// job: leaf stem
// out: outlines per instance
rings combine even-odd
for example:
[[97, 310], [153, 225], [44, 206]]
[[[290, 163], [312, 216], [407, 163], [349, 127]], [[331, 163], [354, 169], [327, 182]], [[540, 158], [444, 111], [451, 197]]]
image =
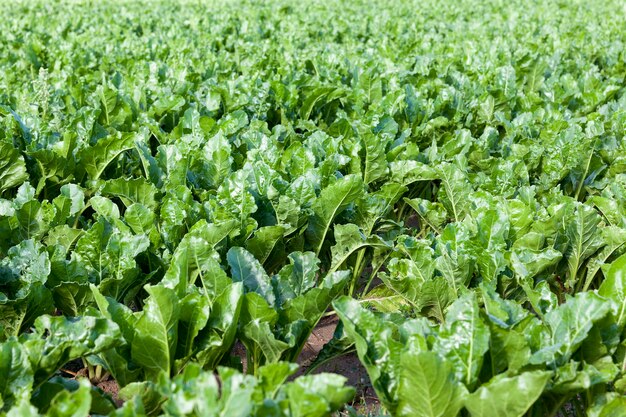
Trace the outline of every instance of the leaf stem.
[[591, 149], [587, 163], [584, 171], [577, 187], [577, 189], [574, 198], [576, 200], [578, 200], [581, 191], [587, 175], [590, 165], [595, 149], [595, 139], [592, 143]]
[[367, 248], [363, 248], [359, 250], [353, 270], [353, 274], [350, 286], [349, 295], [353, 298], [356, 287], [357, 282], [362, 272], [363, 266], [363, 261], [365, 254]]

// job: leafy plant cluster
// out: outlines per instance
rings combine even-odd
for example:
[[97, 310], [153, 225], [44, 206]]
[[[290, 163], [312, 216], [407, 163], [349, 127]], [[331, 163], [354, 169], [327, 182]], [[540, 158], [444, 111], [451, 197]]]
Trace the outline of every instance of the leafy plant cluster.
[[[282, 1], [268, 3], [167, 1], [153, 2], [11, 2], [0, 5], [0, 400], [0, 415], [329, 416], [351, 401], [354, 391], [340, 374], [293, 376], [300, 352], [323, 314], [337, 314], [342, 321], [315, 365], [355, 348], [386, 411], [394, 416], [551, 416], [566, 407], [576, 415], [626, 415], [626, 123], [624, 9], [619, 1], [398, 1]], [[64, 367], [82, 360], [94, 381], [109, 375], [119, 386], [122, 406], [88, 381], [70, 379]], [[245, 374], [232, 348], [237, 342], [245, 346]]]

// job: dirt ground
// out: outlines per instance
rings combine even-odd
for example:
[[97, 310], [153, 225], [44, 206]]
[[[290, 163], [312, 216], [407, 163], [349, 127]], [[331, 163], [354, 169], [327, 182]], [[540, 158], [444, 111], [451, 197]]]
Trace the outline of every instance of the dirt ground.
[[[379, 411], [380, 405], [365, 369], [360, 362], [355, 352], [332, 359], [326, 363], [317, 367], [311, 374], [327, 372], [339, 374], [347, 378], [347, 384], [356, 388], [356, 395], [351, 405], [360, 413], [366, 415], [371, 412]], [[304, 375], [314, 361], [325, 344], [332, 340], [338, 321], [337, 315], [322, 318], [311, 334], [299, 357], [297, 362], [300, 366], [294, 377]], [[240, 358], [245, 372], [247, 366], [246, 361], [245, 347], [238, 341], [233, 349], [232, 354]]]
[[[352, 406], [361, 411], [377, 411], [380, 405], [369, 379], [368, 374], [355, 353], [350, 353], [336, 358], [316, 368], [312, 373], [314, 374], [326, 372], [334, 373], [342, 375], [348, 379], [347, 384], [356, 388], [356, 395]], [[337, 316], [331, 316], [322, 319], [318, 325], [313, 331], [299, 357], [298, 362], [301, 366], [296, 375], [304, 374], [308, 368], [313, 362], [325, 344], [331, 340], [338, 322]]]

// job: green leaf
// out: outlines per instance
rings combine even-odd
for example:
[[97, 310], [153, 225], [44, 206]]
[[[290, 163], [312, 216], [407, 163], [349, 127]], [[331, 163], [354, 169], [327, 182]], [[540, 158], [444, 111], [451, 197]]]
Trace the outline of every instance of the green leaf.
[[161, 286], [146, 286], [145, 288], [149, 295], [145, 302], [144, 309], [139, 315], [134, 329], [135, 335], [131, 343], [131, 349], [133, 360], [144, 368], [148, 378], [156, 378], [160, 372], [170, 373], [173, 365], [178, 339], [178, 323], [180, 316], [180, 306], [175, 292], [171, 289]]
[[466, 391], [462, 385], [456, 381], [451, 364], [441, 358], [435, 352], [407, 352], [402, 355], [400, 379], [398, 391], [399, 402], [397, 412], [397, 416], [416, 417], [456, 417], [462, 407]]
[[165, 286], [176, 289], [181, 298], [185, 293], [189, 284], [193, 284], [199, 275], [203, 280], [205, 274], [210, 271], [215, 271], [215, 263], [219, 261], [219, 256], [214, 248], [229, 235], [237, 225], [234, 220], [210, 224], [202, 220], [194, 225], [189, 232], [185, 235], [176, 249], [162, 282]]
[[273, 277], [273, 283], [281, 304], [290, 299], [300, 295], [311, 289], [317, 284], [320, 261], [313, 252], [293, 252], [287, 256], [291, 264], [283, 266], [276, 276]]
[[81, 211], [85, 207], [84, 200], [85, 195], [81, 187], [73, 184], [67, 184], [60, 187], [61, 195], [54, 199], [53, 202], [57, 208], [57, 222], [61, 224], [66, 222], [68, 217], [73, 216]]
[[120, 330], [116, 324], [107, 319], [88, 316], [72, 319], [42, 315], [35, 321], [33, 333], [21, 335], [20, 341], [26, 349], [35, 375], [35, 384], [45, 381], [61, 367], [66, 363], [79, 358], [99, 353], [118, 346], [121, 342]]
[[339, 410], [354, 397], [355, 389], [351, 387], [344, 386], [347, 380], [345, 377], [328, 373], [322, 373], [320, 374], [303, 376], [296, 379], [291, 383], [284, 386], [279, 394], [285, 394], [289, 399], [289, 404], [288, 408], [290, 415], [301, 417], [316, 416], [323, 417]]
[[270, 305], [274, 305], [276, 300], [273, 292], [273, 288], [269, 277], [257, 259], [249, 252], [243, 248], [239, 247], [232, 247], [227, 254], [227, 258], [231, 271], [234, 282], [242, 282], [246, 291], [255, 292], [263, 297]]
[[393, 334], [395, 329], [390, 323], [386, 323], [376, 317], [373, 312], [363, 309], [358, 302], [347, 297], [341, 297], [333, 302], [333, 306], [343, 324], [346, 333], [355, 344], [360, 361], [365, 367], [378, 397], [389, 412], [395, 413], [398, 406], [398, 383], [402, 367], [400, 365], [400, 357], [402, 350], [402, 344], [394, 339]]
[[588, 335], [594, 324], [606, 316], [611, 307], [605, 299], [592, 292], [579, 293], [564, 304], [546, 314], [544, 320], [547, 326], [539, 345], [529, 361], [533, 364], [541, 364], [539, 363], [562, 365], [569, 361], [572, 356]]
[[119, 178], [107, 181], [101, 191], [104, 196], [119, 198], [127, 208], [135, 203], [140, 204], [153, 210], [157, 208], [157, 202], [155, 198], [157, 194], [157, 190], [155, 186], [142, 178], [132, 179]]
[[617, 325], [622, 329], [626, 324], [626, 255], [623, 255], [611, 263], [605, 274], [605, 279], [602, 283], [598, 291], [599, 295], [611, 300], [613, 313], [615, 317]]
[[15, 404], [29, 399], [34, 380], [33, 372], [29, 360], [28, 356], [23, 347], [16, 339], [9, 339], [7, 342], [0, 344], [0, 373], [3, 377], [0, 380], [0, 410], [11, 408]]
[[512, 417], [522, 417], [526, 412], [540, 396], [543, 392], [546, 385], [551, 376], [551, 372], [541, 371], [534, 371], [530, 372], [525, 372], [517, 376], [509, 377], [503, 374], [499, 375], [466, 397], [464, 404], [473, 417], [486, 417], [506, 415]]
[[377, 235], [365, 236], [358, 226], [352, 223], [344, 225], [335, 225], [334, 230], [336, 244], [331, 249], [332, 258], [330, 271], [336, 271], [344, 264], [353, 253], [366, 247], [372, 247], [382, 249], [391, 249], [391, 245], [386, 242]]
[[[266, 226], [258, 229], [255, 233], [253, 237], [246, 242], [246, 249], [254, 255], [258, 259], [260, 263], [265, 265], [273, 251], [279, 249], [282, 245], [282, 240], [285, 233], [285, 228], [282, 226]], [[284, 247], [282, 251], [284, 254]]]
[[531, 278], [536, 276], [548, 269], [556, 265], [561, 259], [563, 255], [558, 251], [551, 248], [540, 250], [536, 250], [525, 248], [517, 250], [517, 248], [510, 252], [510, 261], [513, 271], [521, 278]]
[[409, 306], [404, 297], [403, 297], [385, 285], [379, 285], [371, 290], [360, 298], [360, 300], [364, 305], [372, 308], [377, 311], [385, 313], [399, 312]]
[[[394, 258], [388, 262], [387, 267], [388, 273], [379, 275], [386, 285], [413, 305], [419, 310], [423, 307], [422, 302], [422, 286], [426, 283], [431, 281], [434, 273], [435, 265], [433, 258], [434, 252], [431, 247], [431, 243], [425, 240], [409, 239], [402, 239], [398, 238], [397, 250], [410, 254], [410, 259]], [[432, 283], [431, 289], [441, 288], [441, 285]], [[427, 298], [433, 300], [428, 294]]]
[[360, 177], [353, 175], [348, 175], [329, 186], [322, 191], [318, 199], [312, 205], [313, 215], [310, 220], [307, 235], [311, 246], [314, 250], [315, 254], [319, 256], [327, 234], [335, 217], [360, 197], [363, 189], [363, 184]]
[[609, 258], [617, 252], [618, 254], [626, 243], [626, 230], [613, 226], [608, 226], [602, 229], [603, 240], [606, 244], [597, 254], [590, 258], [587, 267], [585, 283], [581, 290], [585, 291], [588, 290], [597, 273]]
[[90, 180], [98, 180], [107, 166], [123, 152], [134, 148], [135, 134], [133, 133], [122, 134], [112, 135], [106, 138], [100, 140], [93, 146], [84, 148], [80, 150], [77, 156], [80, 161], [81, 166], [87, 174]]
[[8, 143], [0, 140], [0, 195], [5, 191], [21, 184], [28, 179], [24, 159], [20, 152]]
[[229, 352], [235, 340], [238, 325], [244, 298], [243, 291], [243, 285], [240, 283], [234, 283], [219, 287], [220, 294], [212, 300], [212, 304], [207, 326], [200, 332], [194, 343], [194, 352], [195, 360], [206, 369], [214, 369], [225, 354]]
[[468, 185], [469, 183], [463, 170], [458, 165], [450, 164], [445, 164], [437, 169], [441, 179], [442, 189], [445, 193], [440, 193], [439, 198], [454, 221], [461, 221], [467, 212], [469, 201], [468, 196], [472, 190]]
[[602, 396], [598, 397], [594, 405], [588, 411], [588, 417], [619, 417], [626, 413], [626, 396], [615, 394], [617, 393], [609, 393]]
[[439, 277], [425, 282], [421, 287], [418, 304], [421, 308], [422, 313], [437, 320], [441, 323], [445, 321], [445, 313], [448, 307], [452, 304], [455, 299], [456, 295], [453, 289], [447, 281]]
[[210, 301], [198, 291], [196, 292], [191, 292], [179, 301], [179, 308], [180, 312], [178, 326], [178, 336], [176, 350], [176, 358], [182, 358], [185, 362], [191, 355], [194, 348], [194, 341], [198, 334], [206, 325], [209, 318], [211, 307]]
[[71, 392], [66, 390], [60, 392], [54, 397], [46, 414], [46, 416], [53, 417], [89, 417], [92, 404], [91, 389], [88, 380], [82, 379], [79, 383], [79, 388], [75, 391]]
[[396, 182], [402, 185], [406, 186], [418, 181], [431, 181], [439, 178], [439, 176], [434, 168], [421, 162], [410, 160], [397, 160], [399, 161], [394, 161], [389, 164], [389, 168], [391, 177], [391, 181]]
[[361, 138], [364, 145], [365, 157], [363, 171], [363, 180], [366, 185], [376, 181], [384, 177], [387, 172], [386, 149], [385, 151], [386, 143], [380, 135], [375, 135], [367, 132]]
[[440, 255], [435, 260], [436, 269], [440, 272], [457, 294], [459, 293], [459, 289], [467, 286], [472, 277], [474, 264], [471, 253], [470, 246], [471, 245], [468, 227], [461, 223], [451, 223], [444, 229], [442, 234], [437, 237], [437, 250]]
[[470, 390], [476, 385], [483, 363], [484, 355], [489, 348], [490, 334], [489, 329], [481, 317], [479, 308], [475, 293], [468, 293], [457, 300], [450, 306], [445, 319], [445, 323], [435, 341], [433, 350], [451, 362], [457, 379], [465, 384]]
[[[252, 352], [258, 348], [261, 354], [265, 360], [262, 361], [257, 359], [255, 363], [247, 365], [249, 366], [267, 363], [275, 363], [279, 361], [282, 355], [291, 345], [281, 340], [276, 339], [268, 322], [256, 319], [244, 325], [243, 332], [245, 337], [244, 342], [248, 350]], [[259, 358], [260, 355], [252, 353], [252, 358]], [[253, 342], [255, 346], [251, 346], [250, 342]]]
[[606, 244], [598, 230], [598, 226], [601, 221], [601, 217], [594, 208], [582, 204], [577, 207], [573, 220], [568, 223], [565, 233], [569, 241], [569, 245], [565, 255], [568, 265], [568, 277], [565, 284], [567, 288], [574, 288], [577, 282], [578, 271], [582, 263], [599, 249]]

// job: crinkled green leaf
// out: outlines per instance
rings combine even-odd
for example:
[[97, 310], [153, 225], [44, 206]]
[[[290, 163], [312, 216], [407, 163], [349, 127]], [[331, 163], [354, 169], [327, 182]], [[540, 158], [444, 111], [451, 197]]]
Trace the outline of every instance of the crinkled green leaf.
[[500, 415], [505, 415], [513, 417], [522, 417], [526, 412], [541, 395], [547, 383], [551, 376], [551, 372], [541, 371], [530, 371], [511, 377], [500, 375], [479, 388], [474, 392], [466, 397], [464, 404], [473, 417], [484, 417]]

